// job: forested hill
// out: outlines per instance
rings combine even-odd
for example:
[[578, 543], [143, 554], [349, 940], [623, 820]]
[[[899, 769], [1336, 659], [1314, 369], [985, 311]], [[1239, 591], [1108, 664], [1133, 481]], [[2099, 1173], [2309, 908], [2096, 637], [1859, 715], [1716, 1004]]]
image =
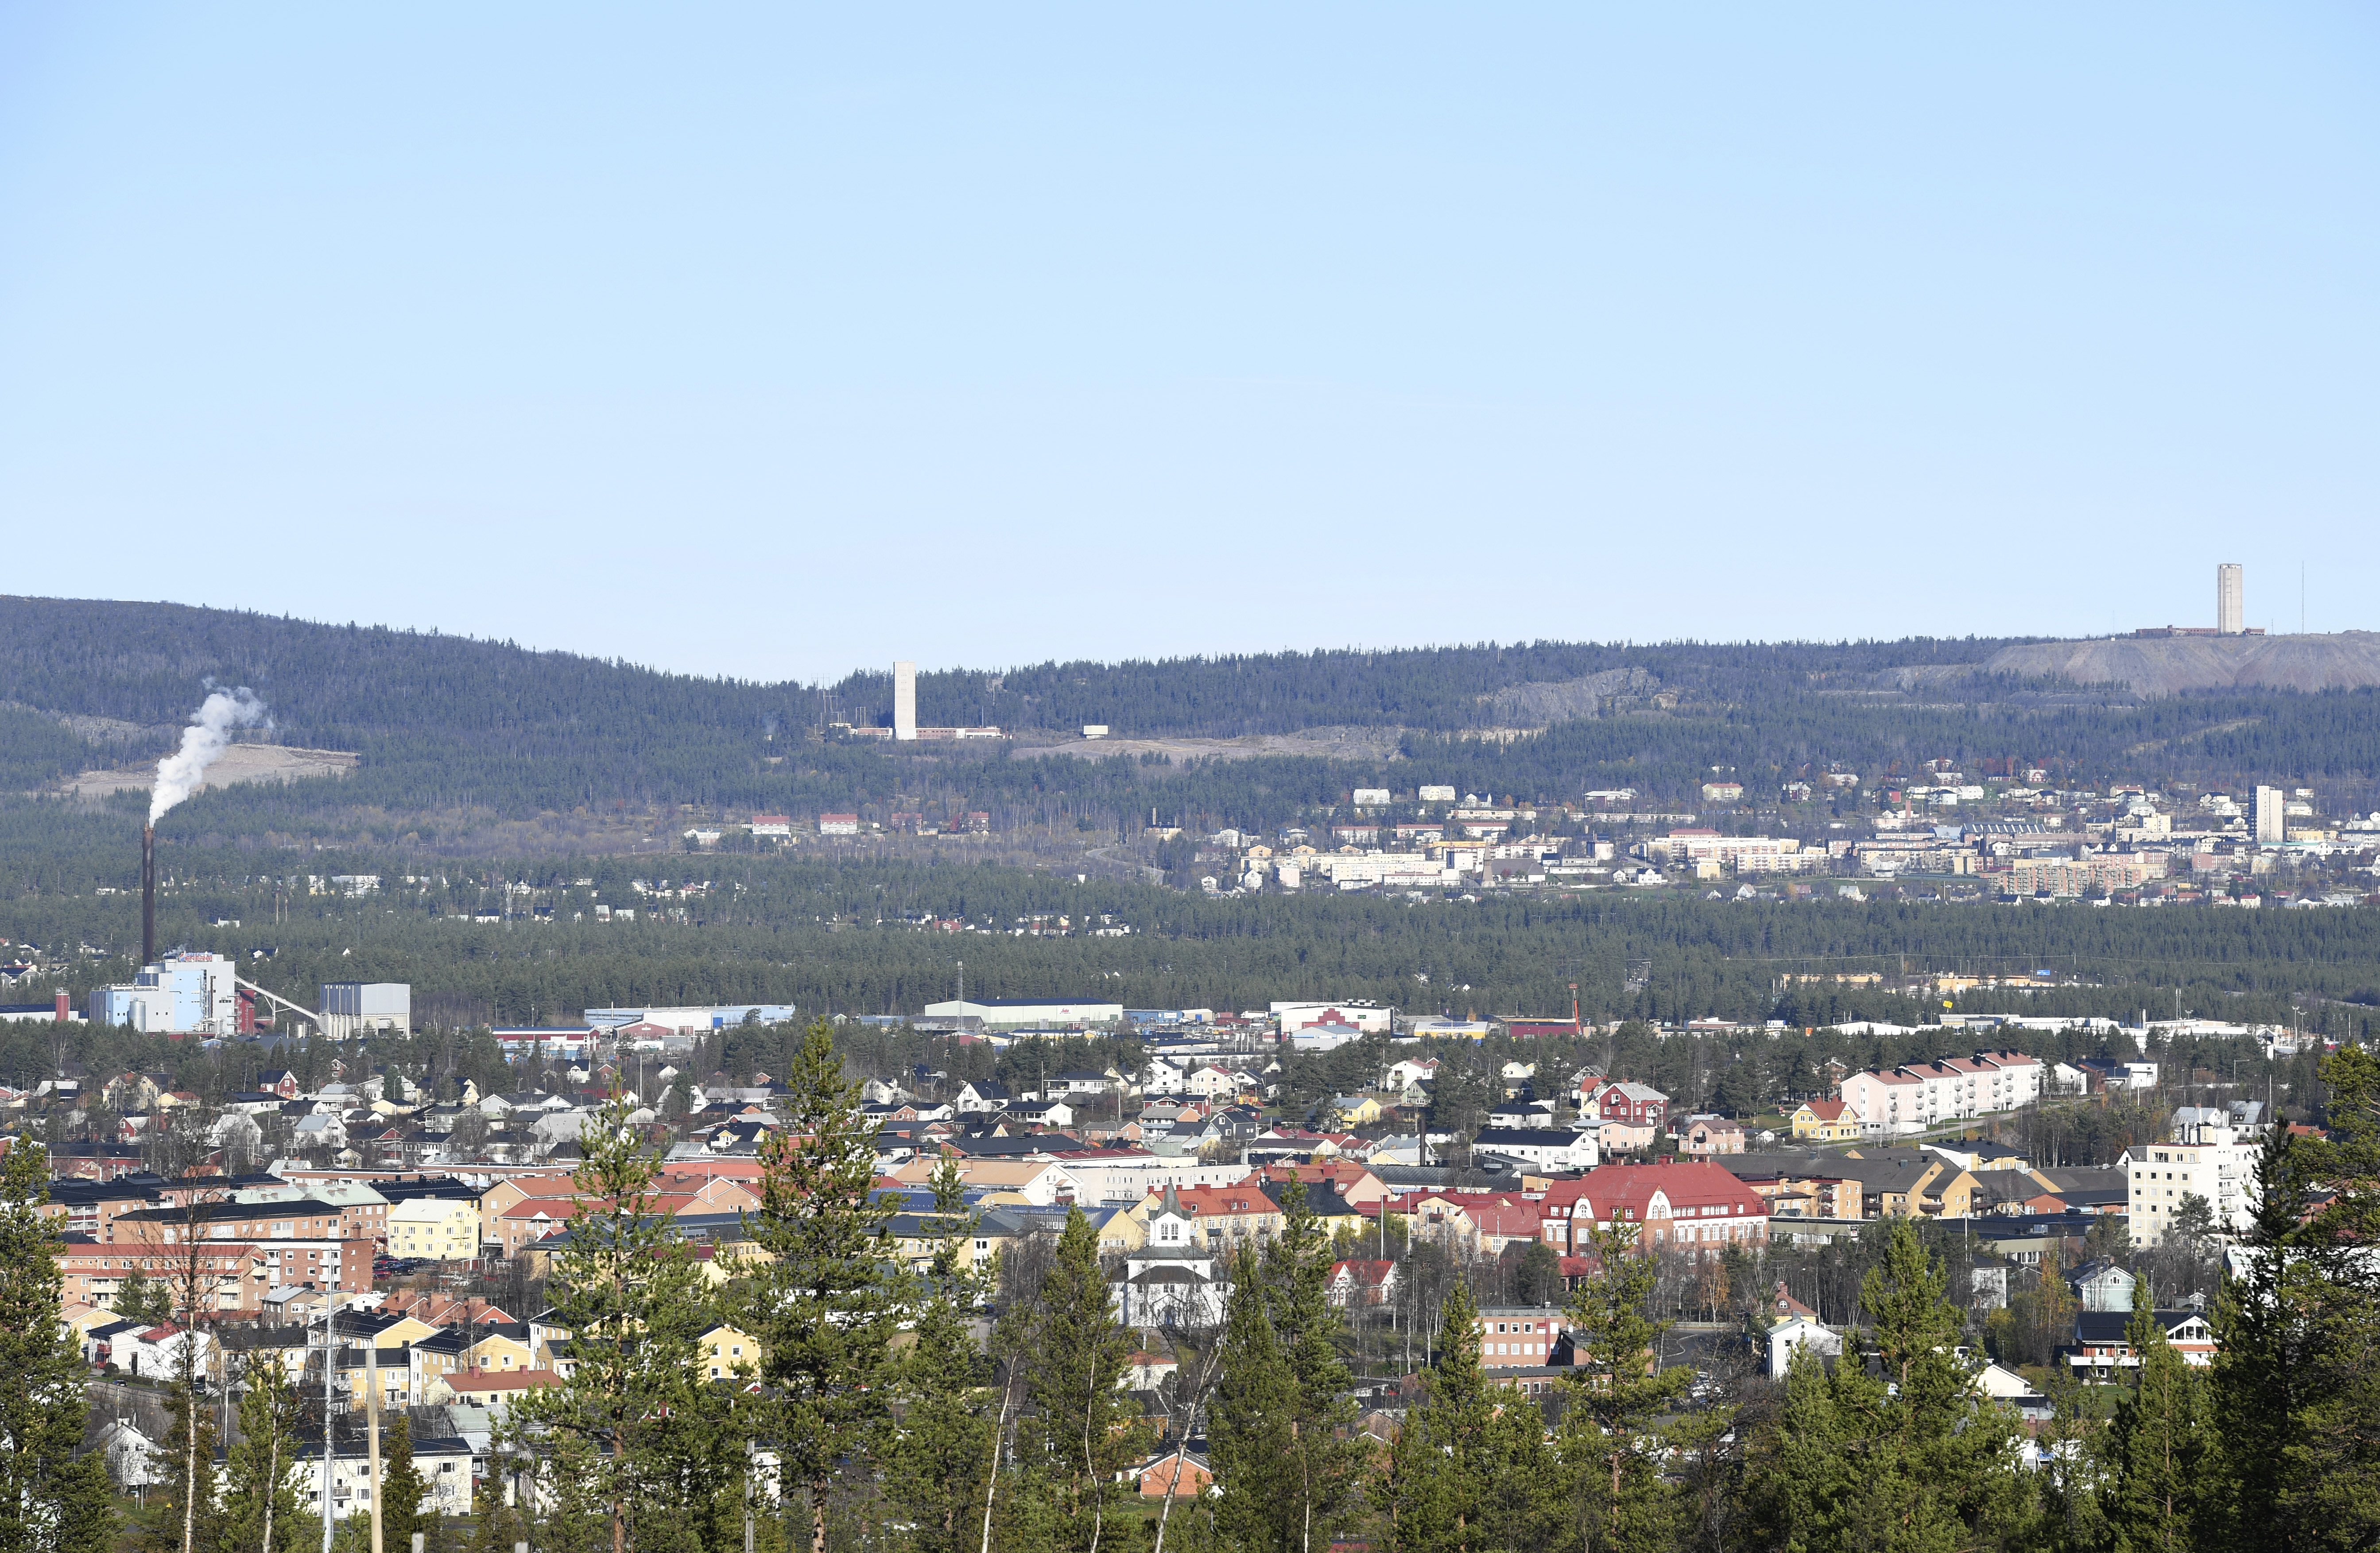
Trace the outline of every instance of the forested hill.
[[[382, 811], [371, 831], [404, 835], [400, 816], [443, 809], [512, 817], [677, 804], [790, 812], [965, 805], [1006, 819], [1136, 831], [1151, 809], [1187, 824], [1269, 826], [1383, 780], [1382, 760], [1298, 757], [1172, 766], [1160, 756], [1087, 762], [1009, 759], [1002, 746], [845, 744], [820, 734], [833, 720], [870, 724], [890, 717], [889, 673], [858, 674], [830, 687], [706, 679], [496, 642], [169, 605], [0, 598], [0, 791], [36, 790], [85, 767], [152, 759], [169, 746], [210, 683], [252, 686], [270, 705], [281, 742], [359, 752], [363, 762], [347, 780], [204, 795], [171, 828], [345, 835], [357, 828], [324, 813]], [[1595, 646], [1557, 644], [1315, 653], [927, 673], [920, 684], [920, 721], [1056, 733], [1104, 722], [1121, 734], [1219, 738], [1329, 726], [1393, 727], [1400, 790], [1420, 782], [1550, 800], [1597, 787], [1632, 786], [1653, 807], [1689, 807], [1714, 768], [1762, 784], [1831, 766], [1887, 777], [1944, 757], [1975, 771], [2041, 762], [2064, 781], [2279, 778], [2342, 783], [2335, 807], [2362, 809], [2380, 758], [2380, 694], [2230, 691], [2139, 702], [2120, 690], [2002, 678], [1982, 666], [2003, 642], [1919, 640], [1840, 644]], [[1513, 742], [1469, 736], [1490, 728], [1547, 730]]]
[[[185, 720], [206, 679], [254, 686], [291, 741], [327, 746], [365, 734], [431, 728], [449, 733], [631, 722], [658, 732], [692, 727], [758, 738], [772, 728], [890, 721], [890, 668], [860, 671], [828, 687], [706, 679], [502, 642], [168, 604], [0, 598], [0, 699], [53, 712], [121, 720], [161, 734]], [[1100, 722], [1125, 734], [1229, 737], [1326, 725], [1386, 725], [1436, 731], [1544, 724], [1661, 695], [1731, 703], [1794, 688], [1872, 690], [1950, 668], [1973, 669], [2006, 643], [1976, 638], [1828, 644], [1528, 644], [1280, 653], [1103, 664], [1080, 661], [998, 670], [929, 670], [919, 677], [921, 722], [1068, 731]]]
[[[1718, 704], [1814, 691], [1898, 689], [1912, 669], [1925, 681], [1977, 669], [2005, 642], [1923, 638], [1890, 642], [1750, 644], [1607, 644], [1541, 642], [1373, 650], [1344, 649], [1102, 663], [1047, 663], [999, 672], [960, 670], [920, 673], [919, 720], [928, 723], [1073, 731], [1085, 724], [1108, 724], [1117, 734], [1231, 737], [1340, 725], [1383, 725], [1438, 732], [1543, 724], [1683, 698]], [[849, 675], [828, 692], [840, 715], [859, 723], [889, 719], [892, 691], [889, 671]]]

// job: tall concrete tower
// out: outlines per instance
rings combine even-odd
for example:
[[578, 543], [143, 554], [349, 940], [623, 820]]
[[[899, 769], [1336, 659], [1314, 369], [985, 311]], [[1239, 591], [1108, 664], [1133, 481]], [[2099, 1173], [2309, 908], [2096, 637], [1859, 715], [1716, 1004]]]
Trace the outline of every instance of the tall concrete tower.
[[894, 697], [894, 738], [896, 742], [914, 742], [917, 738], [916, 663], [909, 661], [898, 661], [893, 665]]
[[2228, 636], [2243, 634], [2244, 625], [2243, 570], [2240, 564], [2219, 564], [2217, 571], [2217, 634]]

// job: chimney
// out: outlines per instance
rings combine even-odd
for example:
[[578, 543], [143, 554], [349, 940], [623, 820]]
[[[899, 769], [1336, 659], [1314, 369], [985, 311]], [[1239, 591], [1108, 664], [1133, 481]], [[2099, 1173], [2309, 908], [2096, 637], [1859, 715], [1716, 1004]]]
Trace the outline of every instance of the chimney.
[[154, 822], [144, 826], [142, 835], [142, 950], [141, 965], [145, 966], [154, 962], [154, 901], [155, 880], [154, 852]]

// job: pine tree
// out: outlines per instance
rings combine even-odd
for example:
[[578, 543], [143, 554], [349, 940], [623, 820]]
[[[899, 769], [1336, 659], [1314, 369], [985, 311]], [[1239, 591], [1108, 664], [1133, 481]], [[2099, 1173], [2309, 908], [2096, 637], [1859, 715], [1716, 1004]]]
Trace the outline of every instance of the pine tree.
[[980, 1504], [985, 1475], [993, 1469], [991, 1405], [988, 1363], [970, 1332], [970, 1319], [981, 1302], [983, 1281], [968, 1264], [965, 1252], [977, 1220], [965, 1210], [963, 1182], [953, 1161], [945, 1160], [932, 1178], [936, 1197], [927, 1297], [913, 1327], [914, 1342], [901, 1357], [896, 1382], [901, 1401], [900, 1416], [888, 1445], [880, 1452], [885, 1498], [898, 1515], [915, 1526], [908, 1540], [923, 1553], [952, 1553], [978, 1545], [972, 1511]]
[[2230, 1545], [2244, 1547], [2259, 1542], [2277, 1549], [2321, 1546], [2318, 1535], [2293, 1511], [2305, 1482], [2295, 1432], [2307, 1401], [2313, 1364], [2313, 1327], [2304, 1315], [2320, 1295], [2319, 1268], [2301, 1244], [2301, 1229], [2311, 1214], [2313, 1192], [2302, 1147], [2289, 1134], [2287, 1118], [2277, 1114], [2259, 1157], [2252, 1218], [2243, 1243], [2245, 1268], [2221, 1285], [2212, 1323], [2218, 1344], [2211, 1378], [2221, 1492], [2211, 1496], [2211, 1508]]
[[1496, 1402], [1482, 1366], [1477, 1306], [1464, 1280], [1455, 1278], [1441, 1306], [1440, 1342], [1435, 1365], [1422, 1377], [1423, 1398], [1409, 1413], [1390, 1457], [1387, 1477], [1376, 1486], [1390, 1521], [1391, 1553], [1470, 1553], [1489, 1546], [1493, 1533], [1482, 1523], [1500, 1471]]
[[1578, 1522], [1587, 1548], [1666, 1548], [1674, 1535], [1678, 1507], [1658, 1471], [1665, 1442], [1656, 1421], [1673, 1409], [1693, 1381], [1690, 1370], [1657, 1368], [1658, 1341], [1669, 1326], [1645, 1315], [1658, 1274], [1653, 1262], [1634, 1253], [1635, 1228], [1615, 1219], [1610, 1225], [1586, 1231], [1587, 1253], [1598, 1265], [1574, 1290], [1568, 1308], [1576, 1367], [1566, 1384], [1561, 1448], [1563, 1462], [1574, 1471]]
[[[299, 1418], [298, 1401], [278, 1356], [263, 1350], [245, 1365], [237, 1418], [238, 1438], [228, 1449], [225, 1466], [224, 1545], [227, 1553], [299, 1553], [315, 1523], [302, 1520], [297, 1490], [303, 1468], [296, 1432]], [[408, 1553], [409, 1545], [398, 1545], [400, 1553]]]
[[2211, 1427], [2205, 1413], [2204, 1382], [2172, 1347], [2152, 1309], [2147, 1281], [2135, 1281], [2131, 1314], [2126, 1328], [2126, 1342], [2141, 1363], [2132, 1394], [2119, 1400], [2106, 1438], [2107, 1474], [2101, 1498], [2117, 1553], [2186, 1553], [2197, 1545], [2198, 1505], [2207, 1484], [2205, 1455]]
[[434, 1534], [439, 1520], [434, 1506], [425, 1511], [428, 1486], [415, 1463], [410, 1439], [409, 1419], [400, 1413], [383, 1432], [379, 1495], [384, 1553], [410, 1553], [414, 1533]]
[[709, 1448], [709, 1435], [727, 1405], [703, 1376], [700, 1334], [710, 1325], [712, 1305], [706, 1283], [667, 1214], [654, 1207], [651, 1188], [661, 1162], [626, 1124], [628, 1102], [618, 1093], [581, 1134], [585, 1159], [573, 1182], [587, 1203], [554, 1261], [550, 1288], [555, 1322], [569, 1332], [572, 1370], [563, 1385], [527, 1392], [512, 1405], [518, 1422], [540, 1426], [555, 1448], [576, 1447], [571, 1486], [602, 1507], [614, 1553], [624, 1553], [633, 1524], [649, 1518], [683, 1520], [709, 1513], [709, 1504], [689, 1502], [681, 1463]]
[[2380, 1243], [2380, 1053], [2355, 1044], [2325, 1057], [2321, 1070], [2327, 1091], [2325, 1135], [2310, 1149], [2311, 1166], [2332, 1195], [2302, 1233], [2319, 1280], [2318, 1296], [2310, 1308], [2313, 1368], [2296, 1430], [2307, 1478], [2297, 1510], [2334, 1545], [2380, 1546], [2380, 1261], [2372, 1249]]
[[2255, 1216], [2244, 1243], [2245, 1272], [2226, 1281], [2216, 1312], [2218, 1349], [2213, 1380], [2228, 1534], [2236, 1544], [2256, 1541], [2281, 1549], [2374, 1545], [2380, 1538], [2380, 1270], [2369, 1250], [2380, 1228], [2380, 1060], [2362, 1047], [2347, 1047], [2322, 1061], [2321, 1075], [2328, 1089], [2327, 1139], [2291, 1139], [2279, 1117], [2260, 1160]]
[[1886, 1229], [1883, 1258], [1863, 1279], [1862, 1294], [1880, 1373], [1872, 1378], [1851, 1347], [1829, 1373], [1803, 1349], [1792, 1357], [1783, 1409], [1754, 1455], [1748, 1490], [1756, 1521], [1767, 1538], [1783, 1546], [1810, 1548], [1869, 1546], [1921, 1549], [1995, 1546], [2016, 1535], [2028, 1520], [2030, 1488], [2018, 1466], [2016, 1418], [1983, 1395], [1956, 1349], [1962, 1320], [1943, 1298], [1948, 1272], [1926, 1253], [1909, 1219], [1894, 1219]]
[[171, 1307], [171, 1292], [162, 1281], [149, 1279], [140, 1267], [136, 1265], [129, 1268], [112, 1301], [112, 1308], [124, 1319], [149, 1325], [160, 1324], [169, 1318]]
[[59, 1265], [63, 1221], [38, 1211], [48, 1199], [48, 1155], [40, 1146], [21, 1139], [0, 1157], [0, 1549], [41, 1549], [44, 1553], [106, 1553], [116, 1529], [103, 1462], [97, 1453], [78, 1456], [86, 1417], [82, 1359], [58, 1326], [64, 1279]]
[[1355, 1414], [1348, 1392], [1351, 1377], [1339, 1351], [1345, 1326], [1342, 1313], [1330, 1302], [1328, 1284], [1332, 1257], [1329, 1235], [1309, 1206], [1305, 1183], [1293, 1174], [1282, 1190], [1283, 1228], [1264, 1250], [1263, 1273], [1272, 1326], [1285, 1352], [1292, 1385], [1290, 1462], [1294, 1474], [1284, 1474], [1279, 1545], [1293, 1553], [1311, 1553], [1318, 1538], [1327, 1547], [1336, 1522], [1351, 1501], [1361, 1471], [1361, 1447], [1349, 1437]]
[[828, 1024], [812, 1023], [787, 1074], [785, 1125], [764, 1145], [760, 1207], [750, 1221], [754, 1241], [770, 1258], [740, 1296], [747, 1325], [763, 1345], [762, 1378], [775, 1389], [771, 1435], [782, 1456], [784, 1482], [809, 1502], [812, 1553], [825, 1553], [831, 1494], [839, 1469], [861, 1460], [883, 1424], [894, 1362], [890, 1347], [907, 1302], [902, 1273], [887, 1256], [880, 1232], [897, 1209], [897, 1199], [874, 1191], [874, 1129], [862, 1112], [858, 1083], [844, 1075]]
[[1055, 1548], [1098, 1553], [1104, 1536], [1111, 1481], [1147, 1450], [1148, 1433], [1120, 1386], [1131, 1350], [1129, 1334], [1117, 1318], [1099, 1257], [1097, 1232], [1078, 1207], [1070, 1211], [1043, 1285], [1024, 1363], [1032, 1414], [1019, 1425], [1018, 1454], [1043, 1481]]
[[1254, 1248], [1244, 1244], [1235, 1251], [1218, 1371], [1208, 1419], [1209, 1459], [1220, 1494], [1215, 1509], [1218, 1525], [1234, 1546], [1253, 1553], [1282, 1553], [1286, 1547], [1281, 1515], [1295, 1452], [1293, 1430], [1297, 1409], [1296, 1381], [1288, 1353], [1272, 1321], [1261, 1264]]

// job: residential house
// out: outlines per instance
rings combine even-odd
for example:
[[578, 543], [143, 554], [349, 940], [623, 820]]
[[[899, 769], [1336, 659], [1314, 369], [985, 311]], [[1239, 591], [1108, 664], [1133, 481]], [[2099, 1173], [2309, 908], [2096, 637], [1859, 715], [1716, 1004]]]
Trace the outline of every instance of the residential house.
[[1712, 1116], [1697, 1116], [1689, 1120], [1681, 1140], [1684, 1152], [1698, 1159], [1719, 1155], [1739, 1155], [1744, 1152], [1747, 1134], [1742, 1124], [1731, 1120]]
[[1212, 1490], [1215, 1476], [1206, 1459], [1196, 1452], [1171, 1450], [1157, 1453], [1135, 1469], [1138, 1497], [1148, 1499], [1165, 1499], [1170, 1496], [1177, 1499], [1194, 1502]]
[[714, 1323], [701, 1333], [697, 1340], [703, 1351], [701, 1363], [710, 1379], [729, 1379], [739, 1376], [758, 1373], [761, 1348], [756, 1340], [736, 1329], [724, 1323]]
[[[2131, 1312], [2082, 1310], [2077, 1313], [2074, 1342], [2063, 1354], [2074, 1373], [2084, 1379], [2105, 1382], [2119, 1377], [2123, 1372], [2138, 1368], [2141, 1361], [2125, 1338]], [[2165, 1330], [2167, 1339], [2187, 1365], [2196, 1367], [2211, 1366], [2219, 1346], [2208, 1318], [2198, 1311], [2180, 1309], [2154, 1311], [2154, 1318]]]
[[1416, 1239], [1432, 1239], [1458, 1245], [1477, 1256], [1499, 1256], [1507, 1246], [1540, 1239], [1542, 1221], [1537, 1202], [1519, 1193], [1441, 1191], [1420, 1194], [1394, 1210], [1406, 1215], [1409, 1233]]
[[1840, 1357], [1843, 1352], [1841, 1335], [1807, 1315], [1794, 1313], [1770, 1326], [1766, 1334], [1768, 1376], [1772, 1380], [1784, 1378], [1789, 1369], [1792, 1353], [1803, 1350], [1815, 1357]]
[[2082, 1311], [2131, 1313], [2137, 1281], [2134, 1274], [2108, 1258], [2099, 1258], [2080, 1265], [2067, 1274], [2066, 1280]]
[[1602, 1147], [1597, 1129], [1553, 1128], [1492, 1128], [1483, 1130], [1471, 1144], [1474, 1157], [1493, 1153], [1548, 1171], [1589, 1171], [1600, 1164]]
[[1368, 1096], [1336, 1096], [1319, 1109], [1340, 1127], [1352, 1128], [1372, 1124], [1381, 1121], [1383, 1111], [1378, 1100]]
[[1157, 1389], [1165, 1378], [1179, 1374], [1179, 1362], [1174, 1358], [1144, 1351], [1136, 1351], [1126, 1357], [1124, 1374], [1119, 1377], [1118, 1386], [1123, 1389], [1145, 1391]]
[[1330, 1304], [1342, 1308], [1385, 1307], [1393, 1300], [1398, 1282], [1399, 1264], [1391, 1260], [1349, 1260], [1336, 1261], [1327, 1276], [1326, 1289]]
[[954, 1101], [955, 1110], [963, 1114], [997, 1112], [1007, 1108], [1016, 1098], [1005, 1086], [992, 1081], [970, 1081], [962, 1086]]
[[1805, 1101], [1796, 1109], [1791, 1117], [1791, 1135], [1795, 1140], [1815, 1143], [1854, 1142], [1863, 1135], [1860, 1119], [1846, 1101], [1839, 1099]]
[[1657, 1132], [1667, 1122], [1669, 1097], [1649, 1086], [1633, 1082], [1598, 1079], [1594, 1081], [1581, 1099], [1581, 1110], [1605, 1122], [1616, 1122], [1651, 1127]]

